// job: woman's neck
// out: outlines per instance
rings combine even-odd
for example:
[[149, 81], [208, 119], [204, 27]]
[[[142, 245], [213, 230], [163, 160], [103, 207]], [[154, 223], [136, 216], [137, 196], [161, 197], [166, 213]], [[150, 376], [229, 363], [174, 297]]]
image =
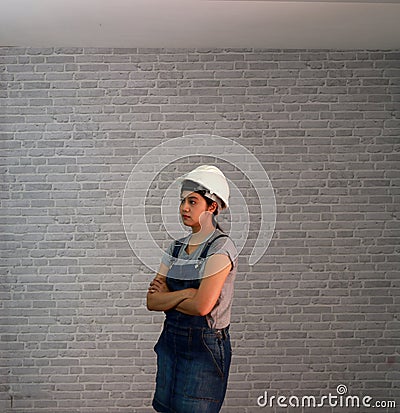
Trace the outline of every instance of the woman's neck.
[[190, 238], [190, 244], [199, 244], [203, 242], [211, 234], [215, 231], [216, 227], [215, 226], [211, 224], [211, 225], [206, 227], [202, 227], [196, 230], [195, 231], [192, 227], [192, 234]]

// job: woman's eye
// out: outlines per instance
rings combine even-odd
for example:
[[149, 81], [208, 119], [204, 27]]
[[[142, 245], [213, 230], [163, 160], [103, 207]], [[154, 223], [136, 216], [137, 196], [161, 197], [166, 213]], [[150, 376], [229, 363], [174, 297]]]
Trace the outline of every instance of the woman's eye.
[[[189, 200], [191, 201], [187, 201], [192, 205], [195, 205], [196, 203], [197, 202], [193, 200]], [[180, 204], [183, 204], [185, 201], [185, 199], [181, 199], [180, 202]]]

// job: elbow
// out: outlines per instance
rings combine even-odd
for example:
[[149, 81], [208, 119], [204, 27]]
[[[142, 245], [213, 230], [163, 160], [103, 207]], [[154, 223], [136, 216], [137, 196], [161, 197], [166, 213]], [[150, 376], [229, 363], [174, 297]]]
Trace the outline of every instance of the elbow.
[[198, 314], [200, 316], [206, 316], [208, 313], [209, 315], [209, 311], [199, 311]]
[[196, 296], [193, 302], [193, 306], [192, 308], [194, 312], [193, 316], [194, 315], [201, 316], [205, 316], [209, 314], [212, 310], [215, 304], [216, 303], [213, 303], [208, 300], [204, 300], [196, 299]]
[[168, 307], [164, 304], [158, 300], [157, 295], [158, 297], [159, 293], [152, 293], [147, 295], [146, 300], [146, 306], [147, 310], [152, 311], [164, 311], [168, 309]]
[[203, 305], [200, 304], [196, 306], [196, 315], [201, 316], [205, 316], [210, 313], [211, 309], [209, 306], [203, 304]]
[[154, 302], [153, 304], [152, 300], [149, 295], [148, 295], [146, 299], [146, 306], [147, 310], [152, 311], [156, 310], [155, 309], [154, 306]]
[[152, 305], [148, 303], [146, 305], [147, 310], [152, 311], [162, 311], [162, 310], [158, 308], [154, 305]]

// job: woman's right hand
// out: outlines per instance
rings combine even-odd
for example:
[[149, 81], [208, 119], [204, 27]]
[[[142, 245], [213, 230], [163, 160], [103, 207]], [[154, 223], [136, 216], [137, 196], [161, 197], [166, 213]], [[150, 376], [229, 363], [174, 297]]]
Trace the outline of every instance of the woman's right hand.
[[[158, 275], [152, 280], [152, 281], [149, 286], [148, 292], [151, 294], [157, 292], [170, 292], [166, 283], [166, 280], [164, 276]], [[188, 288], [183, 290], [180, 292], [184, 293], [185, 299], [192, 298], [194, 297], [198, 290], [194, 288]]]
[[159, 292], [169, 292], [168, 286], [167, 286], [165, 277], [160, 275], [157, 275], [152, 281], [149, 286], [148, 292], [152, 294], [152, 293]]

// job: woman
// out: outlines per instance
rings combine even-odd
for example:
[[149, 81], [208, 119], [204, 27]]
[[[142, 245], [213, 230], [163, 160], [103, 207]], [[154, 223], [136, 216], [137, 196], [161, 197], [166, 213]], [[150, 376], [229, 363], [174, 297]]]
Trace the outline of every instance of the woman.
[[232, 241], [219, 227], [214, 218], [223, 209], [228, 207], [229, 187], [225, 177], [219, 169], [213, 166], [202, 165], [182, 177], [180, 212], [184, 225], [191, 228], [191, 234], [171, 244], [162, 259], [159, 272], [150, 285], [147, 295], [147, 306], [149, 310], [165, 311], [166, 317], [163, 330], [154, 349], [157, 355], [157, 366], [156, 389], [152, 405], [157, 412], [172, 413], [219, 413], [225, 396], [231, 357], [231, 348], [229, 332], [230, 316], [233, 293], [233, 284], [237, 268], [237, 251]]

